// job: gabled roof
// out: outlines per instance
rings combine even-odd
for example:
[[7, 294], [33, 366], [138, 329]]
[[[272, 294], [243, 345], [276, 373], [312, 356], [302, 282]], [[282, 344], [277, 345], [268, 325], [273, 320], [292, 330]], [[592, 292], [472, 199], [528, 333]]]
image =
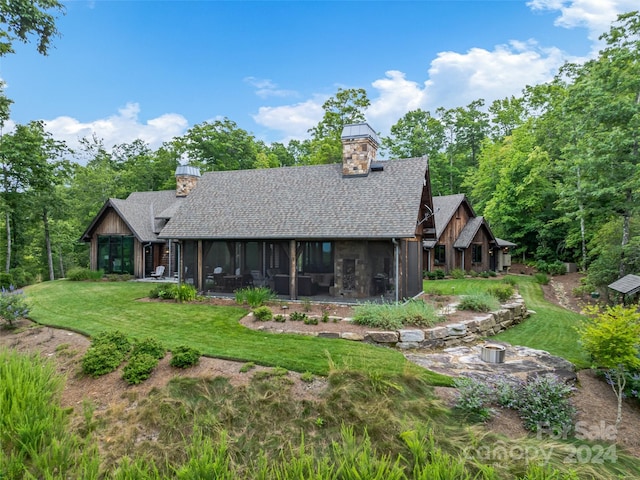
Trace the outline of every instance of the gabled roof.
[[636, 293], [640, 291], [640, 276], [629, 274], [608, 285], [608, 287], [625, 295], [632, 294]]
[[489, 227], [484, 220], [485, 217], [479, 216], [477, 217], [470, 218], [460, 233], [453, 245], [454, 248], [458, 248], [467, 249], [470, 245], [480, 228], [484, 225], [487, 229], [491, 237], [493, 236], [490, 231]]
[[501, 248], [508, 247], [516, 247], [517, 245], [518, 244], [496, 237], [495, 237], [496, 243], [497, 246]]
[[182, 202], [184, 199], [176, 196], [175, 190], [167, 190], [165, 191], [143, 192], [134, 192], [126, 199], [109, 199], [102, 208], [91, 224], [80, 238], [85, 241], [89, 241], [94, 230], [101, 221], [104, 214], [109, 208], [113, 208], [138, 240], [142, 242], [158, 241], [158, 233], [162, 226], [157, 219], [161, 213]]
[[428, 161], [426, 157], [385, 162], [383, 171], [372, 171], [366, 176], [352, 178], [342, 177], [342, 164], [250, 170], [212, 172], [204, 173], [196, 186], [161, 232], [160, 238], [191, 239], [247, 239], [251, 238], [274, 239], [389, 238], [414, 238], [420, 206], [420, 202]]

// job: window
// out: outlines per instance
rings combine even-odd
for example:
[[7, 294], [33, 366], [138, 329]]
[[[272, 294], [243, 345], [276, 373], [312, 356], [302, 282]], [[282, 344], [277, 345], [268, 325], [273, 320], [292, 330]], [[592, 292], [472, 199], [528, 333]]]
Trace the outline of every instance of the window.
[[436, 265], [442, 265], [446, 263], [446, 246], [444, 245], [436, 245], [434, 251], [434, 261]]
[[298, 262], [299, 267], [305, 272], [320, 273], [330, 273], [334, 271], [333, 244], [330, 242], [304, 242], [302, 246], [301, 257]]
[[472, 263], [482, 263], [482, 244], [473, 244], [472, 247]]
[[134, 256], [134, 238], [131, 236], [98, 236], [98, 268], [102, 270], [107, 274], [115, 273], [120, 274], [133, 274]]

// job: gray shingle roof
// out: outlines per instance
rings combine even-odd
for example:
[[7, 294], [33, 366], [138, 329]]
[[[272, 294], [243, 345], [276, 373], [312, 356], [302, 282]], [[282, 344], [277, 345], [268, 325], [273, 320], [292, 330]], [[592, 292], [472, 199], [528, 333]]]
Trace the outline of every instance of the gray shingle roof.
[[433, 204], [435, 215], [436, 238], [439, 239], [456, 211], [465, 198], [465, 194], [453, 194], [455, 195], [437, 196], [433, 196]]
[[629, 274], [608, 285], [608, 287], [621, 293], [625, 294], [632, 294], [640, 291], [640, 276]]
[[454, 248], [460, 248], [464, 249], [468, 248], [471, 243], [473, 239], [484, 222], [484, 218], [481, 216], [478, 217], [470, 218], [463, 228], [458, 237], [455, 241], [453, 245]]
[[165, 190], [167, 191], [144, 192], [134, 192], [125, 200], [113, 200], [114, 205], [137, 237], [141, 242], [158, 241], [157, 235], [161, 229], [162, 224], [157, 223], [156, 218], [163, 212], [175, 205], [178, 205], [184, 199], [176, 196], [175, 190]]
[[165, 223], [156, 218], [162, 212], [170, 211], [172, 206], [180, 203], [185, 199], [176, 197], [175, 189], [166, 191], [142, 192], [134, 192], [126, 199], [109, 199], [87, 229], [81, 238], [87, 242], [90, 238], [93, 230], [101, 220], [103, 213], [110, 207], [114, 209], [123, 220], [138, 240], [142, 242], [158, 241], [157, 234]]
[[384, 162], [384, 171], [369, 173], [367, 177], [343, 178], [341, 164], [216, 172], [205, 173], [160, 234], [160, 238], [195, 239], [246, 239], [253, 238], [270, 239], [389, 238], [409, 238], [414, 236], [428, 160], [424, 157]]

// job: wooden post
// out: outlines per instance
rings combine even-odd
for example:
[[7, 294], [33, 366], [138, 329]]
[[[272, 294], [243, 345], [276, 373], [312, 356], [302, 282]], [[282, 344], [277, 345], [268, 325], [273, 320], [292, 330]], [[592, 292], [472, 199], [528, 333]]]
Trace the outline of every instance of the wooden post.
[[290, 289], [290, 297], [293, 301], [297, 299], [297, 279], [296, 264], [297, 260], [296, 245], [296, 240], [292, 239], [289, 246], [290, 268], [289, 275], [290, 279], [289, 291]]
[[197, 263], [196, 272], [194, 272], [194, 275], [198, 274], [195, 278], [195, 286], [198, 291], [202, 291], [204, 288], [202, 275], [203, 267], [203, 247], [202, 240], [198, 240], [197, 245]]

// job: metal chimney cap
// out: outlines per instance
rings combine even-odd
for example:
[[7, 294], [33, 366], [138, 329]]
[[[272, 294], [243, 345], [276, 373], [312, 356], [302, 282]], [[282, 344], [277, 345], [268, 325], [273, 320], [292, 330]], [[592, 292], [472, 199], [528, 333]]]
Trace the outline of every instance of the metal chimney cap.
[[377, 144], [381, 144], [376, 133], [368, 123], [364, 122], [362, 123], [352, 124], [348, 124], [344, 125], [343, 130], [341, 135], [341, 139], [356, 138], [364, 138], [369, 137]]
[[193, 166], [187, 165], [179, 165], [176, 170], [175, 175], [176, 176], [190, 176], [199, 177], [201, 176], [199, 168]]

